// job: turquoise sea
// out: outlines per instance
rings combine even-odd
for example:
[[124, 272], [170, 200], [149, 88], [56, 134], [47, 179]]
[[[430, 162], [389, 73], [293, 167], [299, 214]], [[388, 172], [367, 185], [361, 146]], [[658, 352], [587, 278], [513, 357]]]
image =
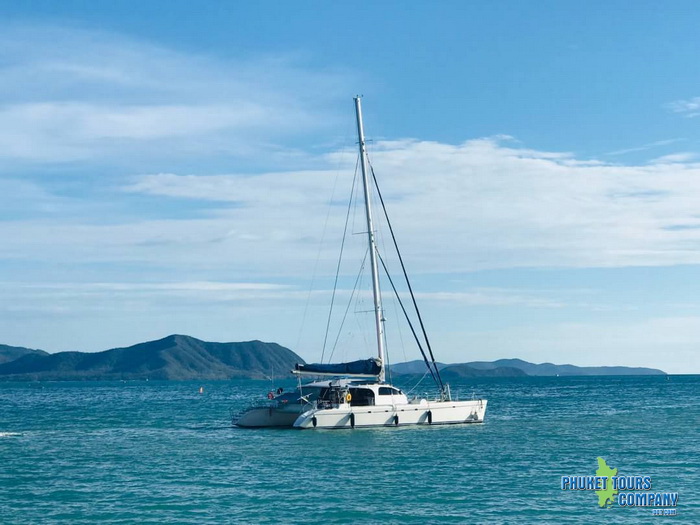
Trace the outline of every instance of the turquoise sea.
[[[700, 524], [700, 376], [665, 377], [509, 378], [471, 380], [452, 385], [454, 394], [470, 398], [473, 391], [489, 400], [486, 421], [483, 425], [318, 431], [237, 429], [230, 426], [229, 409], [239, 410], [264, 396], [271, 384], [257, 381], [215, 382], [166, 382], [0, 383], [0, 524], [98, 523], [502, 523], [632, 523], [680, 521]], [[676, 517], [653, 516], [651, 508], [613, 506], [601, 509], [594, 491], [562, 491], [560, 477], [594, 475], [599, 455], [622, 476], [649, 475], [652, 479], [652, 491], [679, 493]]]

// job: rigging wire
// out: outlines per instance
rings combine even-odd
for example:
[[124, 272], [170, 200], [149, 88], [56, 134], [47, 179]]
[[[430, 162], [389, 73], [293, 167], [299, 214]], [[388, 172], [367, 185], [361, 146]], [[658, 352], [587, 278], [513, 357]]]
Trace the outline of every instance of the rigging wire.
[[324, 223], [320, 242], [309, 287], [298, 335], [296, 346], [297, 349], [300, 344], [302, 337], [312, 292], [315, 282], [318, 265], [325, 238], [334, 196], [340, 172], [340, 168], [347, 150], [347, 131], [339, 157], [333, 186], [328, 204], [328, 209]]
[[359, 271], [357, 276], [344, 314], [335, 340], [329, 358], [329, 363], [332, 359], [333, 355], [335, 351], [345, 322], [356, 291], [361, 277], [363, 273], [368, 253], [369, 253], [369, 248], [367, 248], [366, 252]]
[[422, 346], [419, 338], [415, 330], [413, 325], [400, 297], [383, 259], [379, 253], [377, 254], [386, 275], [402, 310], [409, 326], [420, 351], [431, 375], [436, 384], [441, 385], [441, 381], [439, 382], [430, 364], [426, 354]]
[[[403, 354], [404, 362], [408, 361], [405, 344], [400, 323], [396, 322], [396, 331], [399, 341], [399, 346]], [[394, 319], [399, 319], [399, 315], [397, 303], [398, 293], [391, 294], [391, 310]], [[389, 365], [391, 362], [388, 356], [388, 350], [387, 353], [387, 369], [389, 373], [391, 377], [391, 369]], [[385, 348], [388, 348], [387, 335], [389, 331], [385, 329], [384, 331], [385, 341]], [[385, 254], [386, 252], [384, 242], [384, 237], [380, 235], [380, 240]], [[387, 308], [383, 308], [383, 317], [386, 321], [386, 315]], [[385, 269], [385, 274], [390, 275], [388, 265]], [[382, 300], [382, 305], [386, 305], [389, 303]], [[382, 252], [377, 252], [378, 256]]]
[[335, 297], [336, 295], [338, 280], [341, 266], [349, 220], [352, 203], [352, 196], [355, 190], [359, 163], [359, 155], [358, 155], [350, 194], [351, 196], [348, 205], [339, 256], [336, 271], [327, 322], [323, 343], [322, 354], [320, 362], [323, 363], [331, 321]]
[[[424, 339], [432, 361], [432, 365], [440, 388], [444, 393], [445, 388], [439, 372], [431, 346], [424, 325], [407, 273], [396, 239], [386, 208], [372, 165], [368, 162], [376, 190], [380, 200], [384, 214], [403, 273], [412, 301], [421, 329]], [[426, 363], [430, 369], [430, 364], [426, 360]], [[391, 278], [389, 277], [390, 282], [392, 282]]]
[[417, 383], [409, 390], [406, 393], [407, 396], [413, 392], [422, 382], [428, 374], [430, 370], [429, 368], [423, 375]]
[[[381, 224], [379, 228], [377, 228], [377, 236], [382, 248], [382, 252], [377, 252], [378, 254], [382, 253], [389, 254], [388, 250], [386, 249], [385, 238]], [[400, 346], [404, 357], [404, 362], [408, 361], [406, 354], [405, 345], [403, 340], [401, 326], [397, 322], [396, 329], [400, 342]], [[394, 318], [399, 319], [397, 303], [397, 294], [391, 294], [391, 305]], [[382, 216], [378, 214], [377, 218], [377, 222], [381, 222]], [[389, 304], [382, 299], [382, 306]], [[386, 314], [387, 308], [383, 308], [383, 315]], [[388, 330], [384, 330], [385, 340]], [[385, 273], [390, 274], [388, 270], [388, 264]]]

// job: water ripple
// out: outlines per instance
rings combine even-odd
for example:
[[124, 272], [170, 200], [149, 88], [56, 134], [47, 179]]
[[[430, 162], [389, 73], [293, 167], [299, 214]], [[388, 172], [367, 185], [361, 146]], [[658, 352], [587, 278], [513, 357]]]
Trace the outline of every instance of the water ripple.
[[700, 440], [691, 438], [700, 426], [700, 409], [697, 402], [700, 376], [670, 378], [556, 378], [480, 379], [453, 385], [453, 393], [468, 399], [474, 391], [490, 400], [486, 424], [473, 426], [413, 427], [343, 431], [243, 430], [229, 427], [229, 409], [236, 411], [263, 397], [270, 385], [252, 381], [199, 383], [187, 382], [35, 383], [0, 385], [0, 523], [338, 523], [489, 523], [594, 522], [636, 523], [652, 517], [650, 509], [622, 508], [598, 509], [594, 493], [560, 491], [560, 476], [594, 474], [598, 455], [625, 474], [650, 474], [656, 491], [680, 492], [679, 518], [699, 522]]

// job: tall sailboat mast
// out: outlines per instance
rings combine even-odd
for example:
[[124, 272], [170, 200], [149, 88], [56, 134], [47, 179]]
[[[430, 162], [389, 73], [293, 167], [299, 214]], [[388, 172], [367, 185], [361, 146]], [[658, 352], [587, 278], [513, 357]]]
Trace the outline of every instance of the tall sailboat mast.
[[354, 98], [355, 104], [359, 146], [366, 214], [372, 278], [376, 331], [378, 356], [382, 363], [381, 371], [379, 375], [379, 381], [385, 381], [385, 369], [386, 363], [384, 341], [384, 330], [378, 272], [377, 255], [371, 207], [371, 200], [370, 196], [371, 190], [367, 165], [367, 159], [361, 108], [361, 98], [358, 96]]

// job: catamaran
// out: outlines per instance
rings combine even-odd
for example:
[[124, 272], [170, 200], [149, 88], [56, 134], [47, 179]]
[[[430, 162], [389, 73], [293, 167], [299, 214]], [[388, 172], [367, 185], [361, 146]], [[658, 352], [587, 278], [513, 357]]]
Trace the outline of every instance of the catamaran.
[[[369, 359], [337, 364], [298, 364], [292, 372], [300, 378], [298, 390], [273, 397], [268, 406], [250, 408], [235, 419], [234, 423], [241, 427], [258, 427], [277, 426], [301, 429], [334, 429], [345, 428], [480, 423], [484, 421], [487, 399], [456, 400], [452, 396], [449, 385], [442, 381], [398, 246], [374, 174], [368, 162], [362, 116], [361, 97], [354, 97], [365, 213], [372, 285], [373, 307], [377, 356]], [[397, 298], [425, 362], [429, 373], [440, 391], [434, 399], [410, 396], [386, 381], [387, 363], [385, 345], [384, 322], [379, 274], [380, 263]], [[421, 337], [412, 322], [377, 247], [371, 199], [370, 173], [379, 197], [419, 324]], [[301, 377], [316, 377], [316, 381], [302, 385]]]

